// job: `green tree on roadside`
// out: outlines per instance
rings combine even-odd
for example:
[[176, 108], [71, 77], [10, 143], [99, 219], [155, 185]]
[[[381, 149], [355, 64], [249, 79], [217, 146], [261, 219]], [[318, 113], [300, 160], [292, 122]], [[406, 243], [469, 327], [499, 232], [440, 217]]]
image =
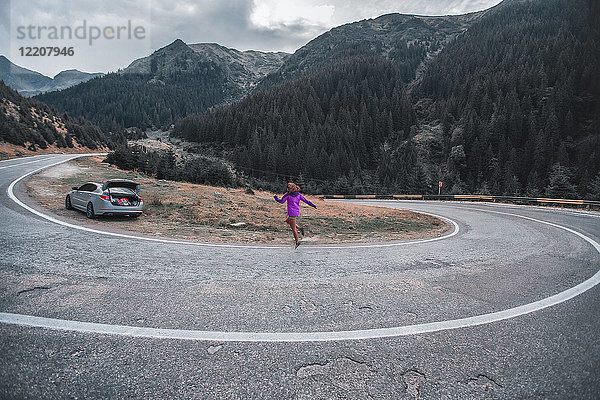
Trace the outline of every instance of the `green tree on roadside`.
[[577, 197], [577, 192], [575, 187], [572, 182], [572, 173], [569, 168], [557, 163], [553, 165], [549, 178], [549, 183], [545, 191], [546, 196], [554, 198], [559, 198], [572, 199]]
[[597, 200], [600, 201], [600, 172], [589, 185], [588, 187], [589, 193], [588, 197], [593, 200]]

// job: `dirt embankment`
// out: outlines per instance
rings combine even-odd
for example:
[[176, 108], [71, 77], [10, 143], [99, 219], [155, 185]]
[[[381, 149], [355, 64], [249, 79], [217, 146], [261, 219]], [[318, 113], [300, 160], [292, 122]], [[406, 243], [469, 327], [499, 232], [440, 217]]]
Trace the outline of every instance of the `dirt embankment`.
[[[143, 215], [136, 219], [124, 217], [102, 217], [88, 222], [111, 229], [120, 229], [158, 236], [190, 239], [207, 242], [266, 243], [280, 244], [294, 242], [289, 226], [285, 224], [286, 208], [273, 199], [273, 193], [257, 191], [253, 194], [247, 194], [244, 189], [231, 189], [159, 180], [133, 172], [122, 171], [102, 162], [102, 157], [85, 157], [45, 170], [29, 179], [26, 183], [28, 193], [41, 205], [52, 213], [75, 220], [86, 221], [85, 214], [79, 211], [64, 209], [64, 198], [73, 186], [78, 186], [87, 181], [102, 182], [109, 179], [118, 178], [132, 179], [140, 183], [145, 204]], [[447, 224], [434, 217], [403, 210], [324, 201], [315, 196], [306, 196], [319, 208], [314, 209], [303, 204], [298, 223], [305, 228], [306, 235], [303, 241], [317, 244], [334, 243], [366, 243], [440, 236], [450, 228]]]
[[74, 154], [97, 153], [107, 152], [108, 148], [101, 148], [94, 150], [87, 147], [80, 146], [75, 143], [75, 146], [71, 148], [65, 147], [58, 147], [54, 145], [49, 146], [45, 149], [38, 148], [36, 151], [29, 150], [27, 146], [20, 146], [5, 142], [0, 142], [0, 160], [48, 154]]

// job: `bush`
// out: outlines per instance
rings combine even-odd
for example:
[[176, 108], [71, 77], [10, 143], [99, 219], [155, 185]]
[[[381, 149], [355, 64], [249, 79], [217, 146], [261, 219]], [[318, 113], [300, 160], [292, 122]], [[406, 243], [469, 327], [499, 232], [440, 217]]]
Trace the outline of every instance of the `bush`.
[[127, 146], [121, 146], [113, 152], [109, 153], [105, 161], [118, 167], [125, 170], [137, 170], [160, 179], [183, 181], [199, 184], [233, 187], [240, 186], [231, 171], [223, 161], [200, 156], [195, 156], [179, 163], [176, 156], [173, 151], [154, 151], [142, 152], [134, 148]]

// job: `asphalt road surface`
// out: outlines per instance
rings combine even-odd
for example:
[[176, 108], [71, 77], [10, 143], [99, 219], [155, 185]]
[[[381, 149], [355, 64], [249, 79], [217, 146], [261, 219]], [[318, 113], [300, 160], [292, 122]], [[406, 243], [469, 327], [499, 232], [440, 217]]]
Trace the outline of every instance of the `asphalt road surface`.
[[195, 243], [162, 241], [101, 233], [102, 222], [77, 229], [70, 221], [49, 217], [22, 192], [21, 182], [10, 185], [24, 174], [71, 157], [60, 155], [0, 161], [0, 399], [130, 398], [151, 399], [178, 398], [219, 399], [478, 399], [483, 398], [596, 399], [600, 397], [600, 260], [600, 213], [477, 203], [381, 201], [362, 203], [410, 209], [442, 216], [457, 224], [442, 239], [380, 246], [290, 247], [250, 246], [213, 246]]

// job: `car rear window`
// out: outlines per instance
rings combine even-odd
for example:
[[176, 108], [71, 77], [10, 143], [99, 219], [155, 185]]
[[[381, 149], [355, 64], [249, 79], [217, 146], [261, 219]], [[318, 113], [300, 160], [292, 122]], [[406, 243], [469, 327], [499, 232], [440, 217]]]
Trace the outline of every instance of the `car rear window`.
[[96, 190], [97, 186], [93, 184], [84, 184], [77, 190], [82, 191], [86, 191], [91, 192]]

